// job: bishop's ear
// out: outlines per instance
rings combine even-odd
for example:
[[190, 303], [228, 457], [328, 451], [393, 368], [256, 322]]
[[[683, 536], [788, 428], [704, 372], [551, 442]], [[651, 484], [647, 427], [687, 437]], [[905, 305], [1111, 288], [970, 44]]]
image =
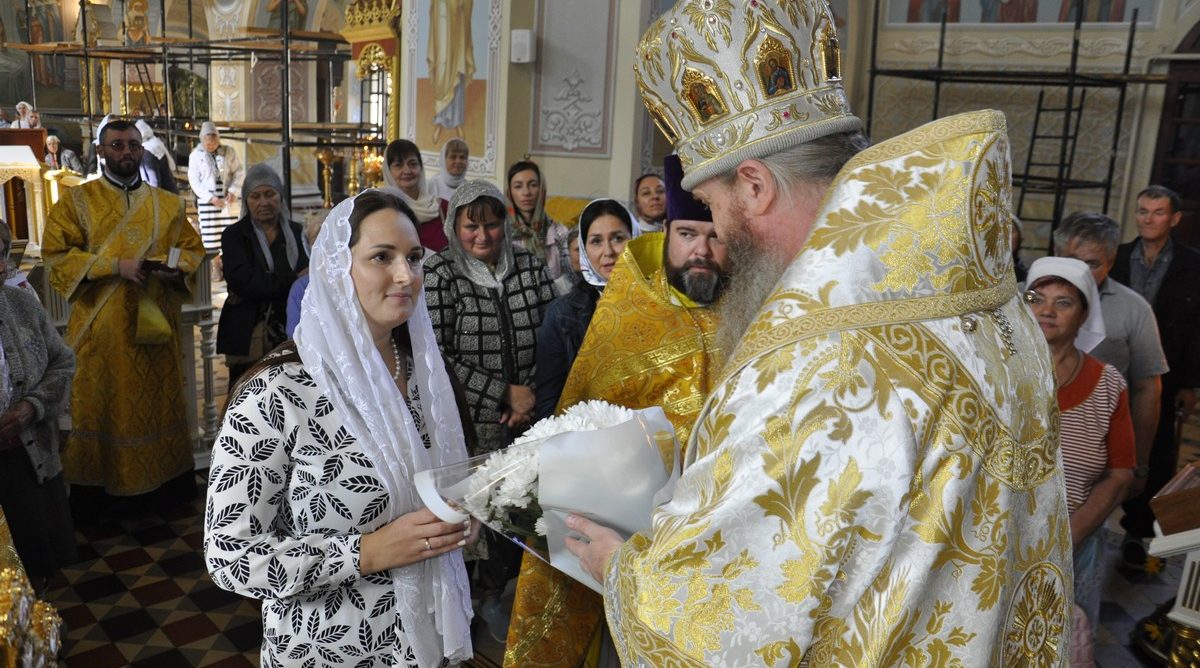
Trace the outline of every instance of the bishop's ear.
[[764, 216], [772, 207], [782, 192], [772, 173], [764, 163], [756, 159], [749, 159], [741, 162], [735, 170], [736, 177], [732, 186], [735, 201], [739, 201], [745, 204], [745, 214], [752, 217]]

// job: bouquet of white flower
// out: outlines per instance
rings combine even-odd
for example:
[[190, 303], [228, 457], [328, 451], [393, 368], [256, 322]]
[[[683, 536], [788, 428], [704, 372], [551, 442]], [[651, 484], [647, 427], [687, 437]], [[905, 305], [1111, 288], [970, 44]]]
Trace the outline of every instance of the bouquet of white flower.
[[574, 405], [561, 415], [540, 420], [508, 448], [456, 464], [418, 473], [414, 482], [423, 502], [444, 521], [461, 522], [471, 515], [557, 568], [600, 592], [600, 585], [580, 568], [577, 560], [565, 548], [565, 516], [572, 513], [591, 517], [627, 535], [649, 528], [652, 508], [669, 498], [679, 469], [678, 448], [671, 425], [659, 407], [635, 411], [596, 400]]

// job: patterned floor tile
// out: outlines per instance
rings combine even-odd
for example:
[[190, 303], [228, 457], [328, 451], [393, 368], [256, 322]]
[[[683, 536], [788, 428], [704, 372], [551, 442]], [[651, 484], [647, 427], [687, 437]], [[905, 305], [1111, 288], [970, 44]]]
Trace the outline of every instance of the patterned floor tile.
[[209, 617], [202, 613], [197, 613], [188, 617], [166, 624], [162, 629], [164, 633], [176, 647], [182, 647], [201, 640], [220, 634], [221, 630]]
[[180, 598], [185, 594], [173, 580], [161, 579], [156, 581], [133, 588], [130, 593], [142, 605], [147, 607], [159, 603]]
[[105, 644], [82, 652], [69, 654], [65, 661], [68, 666], [83, 668], [119, 668], [128, 664], [128, 660], [114, 644]]

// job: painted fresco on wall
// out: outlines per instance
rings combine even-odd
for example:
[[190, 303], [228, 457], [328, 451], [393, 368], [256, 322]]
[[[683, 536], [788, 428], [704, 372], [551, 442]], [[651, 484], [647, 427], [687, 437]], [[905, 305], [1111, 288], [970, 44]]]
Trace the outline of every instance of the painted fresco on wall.
[[288, 22], [291, 30], [305, 30], [310, 24], [310, 17], [314, 14], [316, 4], [315, 0], [259, 0], [254, 16], [253, 25], [277, 30], [281, 28], [284, 2], [288, 3]]
[[[0, 102], [11, 115], [11, 106], [18, 101], [32, 98], [32, 83], [36, 82], [38, 93], [37, 106], [43, 111], [78, 112], [82, 106], [79, 91], [79, 66], [77, 60], [55, 55], [29, 55], [17, 49], [0, 48]], [[65, 25], [69, 21], [74, 22], [75, 13], [73, 9], [68, 18], [64, 18], [64, 0], [30, 0], [27, 14], [25, 2], [0, 2], [0, 32], [3, 40], [31, 44], [41, 44], [70, 41], [74, 26]]]
[[485, 0], [423, 0], [416, 3], [418, 37], [412, 67], [416, 83], [415, 108], [416, 135], [413, 140], [425, 151], [440, 153], [441, 146], [452, 137], [464, 138], [475, 155], [485, 143], [485, 121], [489, 79], [487, 50], [489, 30], [489, 3]]
[[401, 136], [412, 139], [421, 148], [426, 167], [440, 168], [440, 149], [450, 138], [463, 137], [470, 147], [469, 174], [494, 177], [497, 166], [496, 130], [498, 122], [501, 24], [504, 0], [421, 0], [406, 4], [402, 20], [402, 70], [398, 89], [403, 121]]
[[[1075, 19], [1075, 0], [888, 0], [888, 22], [894, 24], [939, 23], [944, 11], [949, 23], [1035, 23], [1039, 24], [1072, 23]], [[1103, 23], [1126, 23], [1131, 19], [1134, 9], [1139, 10], [1139, 23], [1153, 23], [1158, 6], [1157, 0], [1082, 0], [1084, 22]]]

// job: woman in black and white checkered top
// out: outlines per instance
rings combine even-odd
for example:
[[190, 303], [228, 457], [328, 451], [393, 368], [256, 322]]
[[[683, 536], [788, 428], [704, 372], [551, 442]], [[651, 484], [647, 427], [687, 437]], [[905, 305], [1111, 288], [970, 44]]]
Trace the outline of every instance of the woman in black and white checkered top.
[[479, 439], [479, 454], [510, 444], [514, 434], [532, 421], [534, 402], [533, 384], [536, 337], [545, 310], [554, 296], [550, 281], [540, 259], [511, 243], [503, 197], [496, 187], [482, 180], [464, 183], [455, 193], [444, 228], [450, 245], [425, 263], [426, 294], [433, 326], [441, 350], [463, 386]]

